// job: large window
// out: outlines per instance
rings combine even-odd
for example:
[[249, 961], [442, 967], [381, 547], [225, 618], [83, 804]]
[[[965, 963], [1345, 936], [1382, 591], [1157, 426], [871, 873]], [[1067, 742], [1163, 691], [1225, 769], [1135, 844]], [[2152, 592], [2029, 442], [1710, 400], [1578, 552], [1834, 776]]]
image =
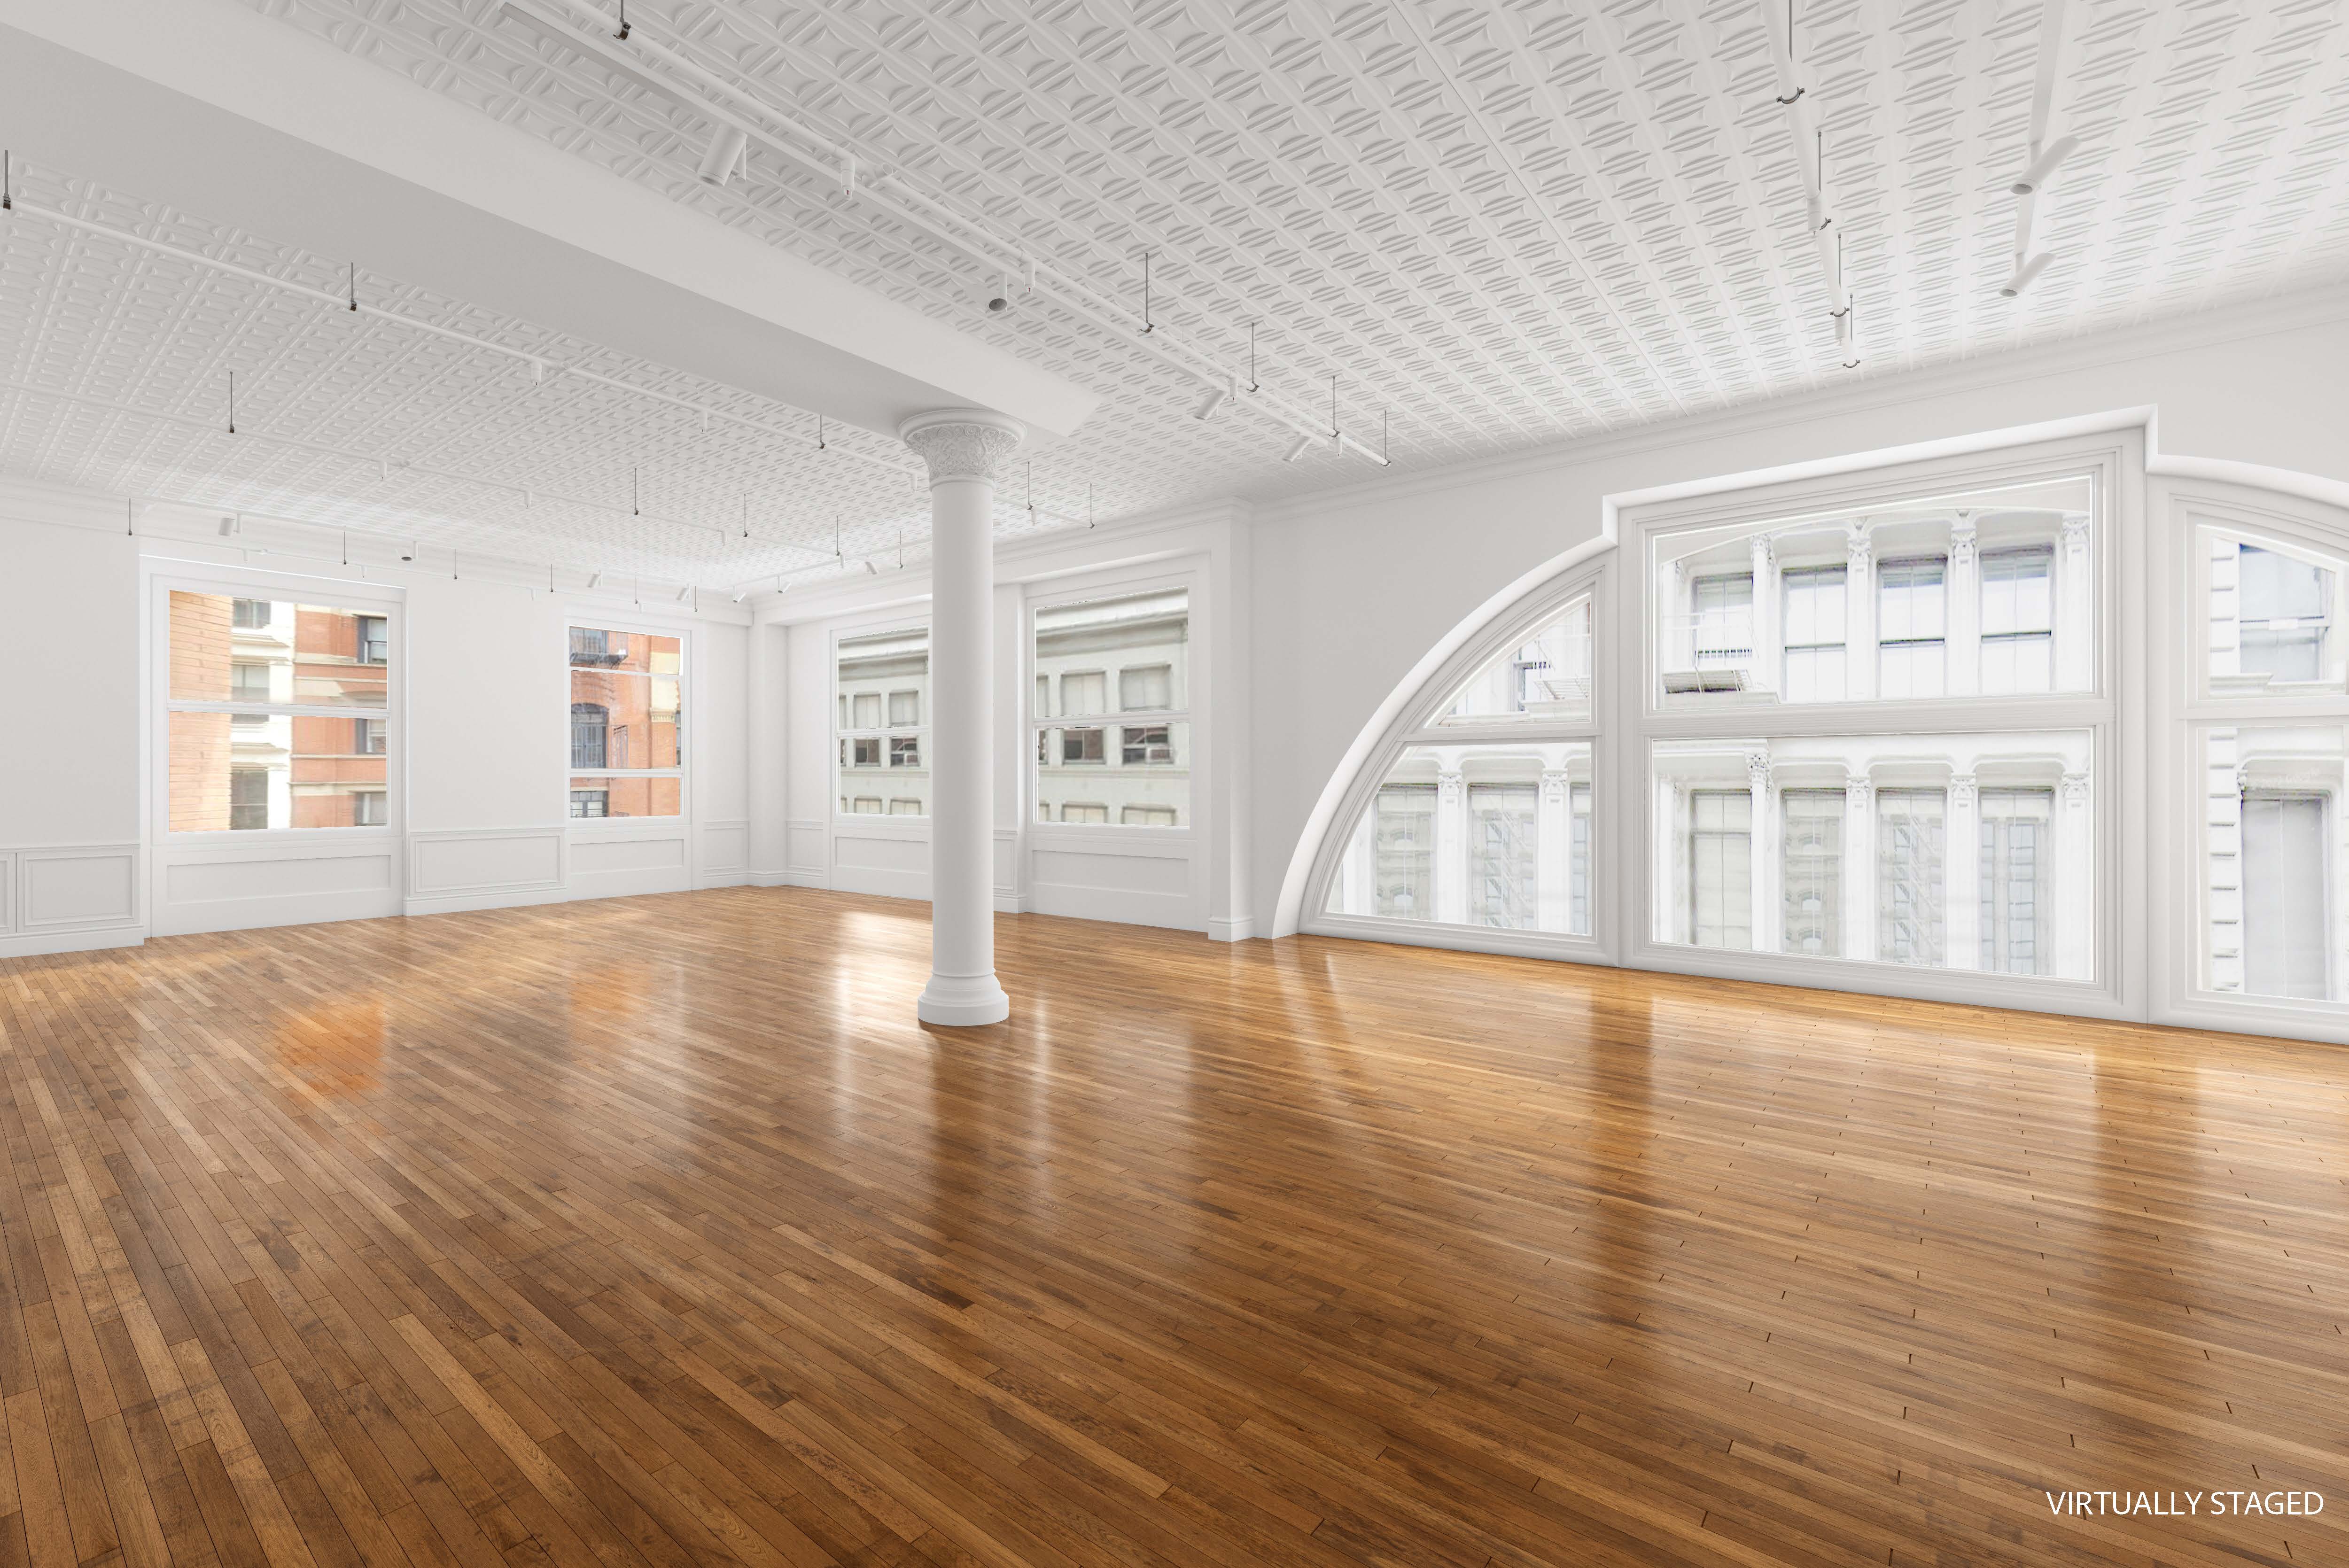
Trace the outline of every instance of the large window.
[[570, 629], [569, 815], [576, 820], [681, 816], [682, 810], [684, 738], [683, 638], [604, 627], [575, 626]]
[[391, 623], [387, 613], [259, 596], [174, 590], [167, 597], [169, 670], [165, 741], [169, 830], [174, 833], [388, 826], [393, 740], [388, 715]]
[[1654, 534], [1648, 563], [1653, 699], [1669, 708], [1955, 699], [2002, 695], [2090, 693], [2096, 681], [2096, 490], [2084, 476]]
[[1189, 696], [1189, 605], [1187, 590], [1169, 588], [1077, 603], [1038, 606], [1033, 614], [1034, 712], [1030, 715], [1036, 810], [1039, 822], [1157, 828], [1188, 828], [1192, 815]]
[[841, 637], [836, 645], [834, 708], [839, 810], [843, 815], [926, 817], [929, 813], [929, 636], [926, 628], [913, 627]]
[[1326, 914], [1581, 936], [1592, 934], [1594, 700], [1593, 597], [1585, 590], [1478, 661], [1365, 797], [1327, 882]]
[[2092, 736], [2085, 731], [1825, 737], [1661, 741], [1653, 748], [1654, 820], [1671, 825], [1671, 841], [1658, 847], [1657, 939], [1688, 945], [2026, 975], [2088, 978], [2093, 905]]

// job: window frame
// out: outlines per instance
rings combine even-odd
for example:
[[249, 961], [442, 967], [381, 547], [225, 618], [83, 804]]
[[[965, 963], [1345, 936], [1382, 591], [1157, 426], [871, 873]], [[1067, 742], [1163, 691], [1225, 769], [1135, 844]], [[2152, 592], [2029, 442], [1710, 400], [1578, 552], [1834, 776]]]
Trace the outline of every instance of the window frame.
[[[690, 824], [694, 817], [692, 752], [699, 738], [699, 642], [695, 623], [604, 614], [599, 605], [566, 605], [559, 649], [564, 673], [566, 720], [572, 707], [570, 672], [582, 666], [571, 662], [574, 632], [592, 631], [678, 640], [679, 726], [681, 733], [676, 767], [651, 769], [576, 769], [569, 766], [572, 738], [567, 722], [561, 752], [562, 820], [567, 830], [616, 834], [656, 832], [667, 835]], [[569, 814], [574, 779], [650, 779], [669, 777], [678, 779], [678, 810], [675, 816], [574, 817]], [[606, 710], [605, 755], [609, 756], [611, 727]]]
[[[826, 820], [835, 826], [851, 822], [861, 834], [878, 821], [889, 823], [894, 832], [913, 836], [927, 834], [932, 813], [898, 812], [894, 802], [909, 797], [893, 793], [910, 770], [934, 776], [933, 725], [936, 699], [929, 662], [935, 658], [935, 629], [928, 616], [907, 616], [901, 613], [833, 624], [827, 636], [826, 703], [831, 740], [826, 763], [830, 786]], [[922, 636], [926, 669], [919, 688], [920, 721], [911, 726], [889, 723], [892, 696], [903, 694], [903, 686], [873, 693], [882, 722], [876, 727], [854, 724], [854, 703], [840, 684], [843, 645], [871, 638], [916, 634]], [[915, 739], [921, 760], [910, 768], [893, 762], [895, 739]], [[871, 766], [850, 761], [855, 743], [872, 741], [877, 759]], [[853, 800], [878, 799], [879, 811], [857, 812]], [[926, 799], [932, 791], [926, 784], [921, 795]]]
[[[1611, 830], [1615, 780], [1609, 742], [1618, 689], [1614, 541], [1603, 536], [1578, 549], [1555, 577], [1467, 636], [1421, 684], [1378, 745], [1364, 758], [1333, 814], [1304, 886], [1299, 928], [1312, 934], [1537, 956], [1591, 964], [1615, 963], [1619, 937], [1616, 906], [1618, 834]], [[1356, 827], [1401, 759], [1413, 748], [1586, 744], [1590, 750], [1585, 899], [1588, 930], [1582, 934], [1442, 922], [1413, 916], [1331, 913], [1328, 908], [1330, 889]], [[1495, 660], [1509, 658], [1586, 595], [1590, 602], [1591, 702], [1584, 715], [1533, 717], [1519, 714], [1475, 718], [1447, 717], [1465, 686]], [[1573, 786], [1568, 787], [1568, 833], [1574, 830]], [[1577, 896], [1569, 878], [1569, 911]]]
[[[1203, 677], [1211, 674], [1211, 661], [1204, 639], [1208, 616], [1199, 572], [1180, 571], [1088, 576], [1075, 585], [1057, 582], [1042, 592], [1031, 587], [1021, 605], [1019, 674], [1015, 685], [1020, 707], [1019, 830], [1036, 844], [1099, 845], [1113, 842], [1181, 847], [1186, 854], [1201, 838], [1209, 809], [1208, 738], [1197, 701]], [[1122, 669], [1113, 673], [1106, 661], [1097, 667], [1066, 670], [1048, 678], [1038, 665], [1039, 617], [1054, 610], [1177, 591], [1185, 594], [1184, 706], [1126, 711], [1122, 707]], [[1123, 822], [1123, 802], [1066, 801], [1063, 805], [1102, 806], [1107, 815], [1100, 821], [1040, 818], [1035, 814], [1041, 796], [1040, 748], [1046, 731], [1097, 730], [1102, 734], [1102, 758], [1073, 760], [1059, 757], [1050, 766], [1098, 769], [1105, 784], [1129, 768], [1145, 773], [1176, 765], [1123, 762], [1123, 729], [1165, 728], [1171, 751], [1176, 725], [1188, 726], [1188, 759], [1181, 766], [1190, 789], [1182, 820], [1174, 825]], [[1040, 714], [1036, 709], [1037, 681], [1050, 679], [1052, 707], [1062, 708], [1061, 684], [1070, 675], [1099, 678], [1102, 686], [1102, 711], [1087, 715]]]
[[[1628, 569], [1619, 575], [1619, 694], [1633, 732], [1619, 750], [1618, 794], [1632, 805], [1621, 836], [1649, 860], [1647, 873], [1625, 879], [1626, 959], [1642, 968], [1777, 984], [2117, 1017], [2138, 1016], [2145, 985], [2145, 857], [2120, 849], [2143, 842], [2146, 800], [2143, 770], [2128, 764], [2140, 752], [2147, 686], [2143, 672], [2146, 570], [2144, 429], [2139, 424], [1939, 458], [1860, 464], [1835, 472], [1769, 483], [1725, 486], [1701, 495], [1626, 506], [1618, 513]], [[1935, 737], [2080, 731], [2089, 735], [2090, 930], [2088, 979], [1923, 967], [1868, 958], [1697, 948], [1656, 935], [1659, 847], [1655, 770], [1659, 743], [1754, 738]], [[1656, 593], [1658, 543], [1676, 536], [1785, 517], [1854, 511], [1934, 496], [2085, 478], [2093, 480], [2089, 542], [2090, 678], [2086, 691], [1909, 700], [1872, 697], [1829, 703], [1666, 702], [1662, 689], [1658, 617], [1672, 613]], [[1876, 877], [1877, 866], [1854, 866], [1847, 842], [1841, 875]], [[1873, 609], [1878, 588], [1873, 558], [1867, 585]]]
[[[378, 585], [258, 571], [222, 568], [215, 572], [152, 572], [147, 575], [149, 682], [150, 692], [149, 815], [152, 845], [163, 851], [216, 847], [315, 844], [396, 838], [403, 832], [407, 769], [404, 718], [406, 643], [403, 598]], [[190, 712], [353, 721], [370, 718], [384, 723], [384, 751], [385, 769], [383, 822], [333, 826], [174, 830], [171, 828], [170, 737], [171, 715]], [[171, 696], [171, 597], [175, 593], [229, 597], [233, 601], [274, 601], [330, 607], [383, 620], [389, 655], [384, 663], [386, 695], [382, 708], [310, 703], [257, 703], [234, 699], [182, 699]], [[232, 603], [231, 632], [258, 628], [240, 627]]]

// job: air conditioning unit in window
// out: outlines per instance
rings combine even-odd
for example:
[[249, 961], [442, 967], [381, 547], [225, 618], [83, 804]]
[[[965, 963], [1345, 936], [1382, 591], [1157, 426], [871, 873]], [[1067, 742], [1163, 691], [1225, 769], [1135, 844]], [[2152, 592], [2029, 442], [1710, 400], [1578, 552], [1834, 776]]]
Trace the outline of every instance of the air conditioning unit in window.
[[1745, 688], [1745, 676], [1743, 670], [1732, 666], [1666, 673], [1663, 677], [1663, 689], [1667, 695], [1682, 695], [1693, 693], [1727, 693], [1743, 692]]

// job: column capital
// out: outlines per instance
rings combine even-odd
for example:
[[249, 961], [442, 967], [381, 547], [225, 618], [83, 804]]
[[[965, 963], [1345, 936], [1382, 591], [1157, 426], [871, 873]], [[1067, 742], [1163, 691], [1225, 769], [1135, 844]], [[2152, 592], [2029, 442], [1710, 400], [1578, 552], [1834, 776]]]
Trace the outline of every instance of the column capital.
[[972, 408], [947, 408], [917, 414], [900, 422], [898, 437], [926, 459], [932, 486], [957, 480], [995, 480], [998, 462], [1019, 446], [1027, 432], [1019, 422], [989, 411]]
[[2085, 772], [2065, 772], [2061, 779], [2061, 794], [2064, 806], [2069, 810], [2085, 810], [2089, 803], [2091, 777]]
[[1948, 785], [1950, 804], [1954, 808], [1971, 809], [1977, 802], [1977, 779], [1975, 775], [1969, 773], [1951, 774]]
[[1865, 527], [1847, 525], [1847, 548], [1848, 567], [1854, 573], [1866, 572], [1870, 566], [1873, 557], [1873, 539]]
[[1845, 788], [1847, 805], [1865, 810], [1872, 802], [1875, 787], [1871, 777], [1861, 775], [1847, 777]]
[[1951, 555], [1952, 567], [1971, 565], [1976, 558], [1979, 533], [1972, 513], [1960, 512], [1952, 525], [1951, 536]]

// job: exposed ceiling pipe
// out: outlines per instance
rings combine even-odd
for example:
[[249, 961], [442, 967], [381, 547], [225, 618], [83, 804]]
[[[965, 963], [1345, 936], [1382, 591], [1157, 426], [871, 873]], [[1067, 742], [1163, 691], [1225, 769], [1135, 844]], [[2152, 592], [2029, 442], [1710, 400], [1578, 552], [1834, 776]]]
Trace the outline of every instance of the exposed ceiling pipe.
[[[535, 382], [543, 382], [549, 368], [650, 401], [751, 431], [774, 439], [803, 444], [805, 436], [729, 412], [707, 408], [686, 398], [644, 387], [612, 376], [573, 366], [550, 364], [540, 354], [352, 300], [343, 292], [321, 289], [246, 267], [132, 232], [28, 202], [19, 197], [13, 202], [13, 211], [297, 295], [392, 324], [409, 330], [528, 364]], [[843, 447], [828, 447], [846, 458], [917, 478], [924, 471], [917, 466]]]
[[[718, 125], [740, 130], [748, 144], [820, 178], [827, 184], [842, 184], [857, 154], [639, 32], [623, 50], [602, 36], [601, 18], [585, 0], [506, 0], [498, 14]], [[1044, 263], [894, 173], [864, 162], [849, 195], [926, 234], [988, 272], [1027, 273], [1034, 292], [1210, 388], [1233, 385], [1233, 370], [1154, 323], [1147, 336], [1133, 328], [1133, 312], [1081, 281]], [[1327, 427], [1309, 411], [1258, 388], [1249, 400], [1271, 418], [1298, 433], [1327, 434]], [[1387, 456], [1355, 437], [1342, 436], [1340, 445], [1384, 467]], [[656, 61], [677, 80], [647, 71], [639, 60]]]

